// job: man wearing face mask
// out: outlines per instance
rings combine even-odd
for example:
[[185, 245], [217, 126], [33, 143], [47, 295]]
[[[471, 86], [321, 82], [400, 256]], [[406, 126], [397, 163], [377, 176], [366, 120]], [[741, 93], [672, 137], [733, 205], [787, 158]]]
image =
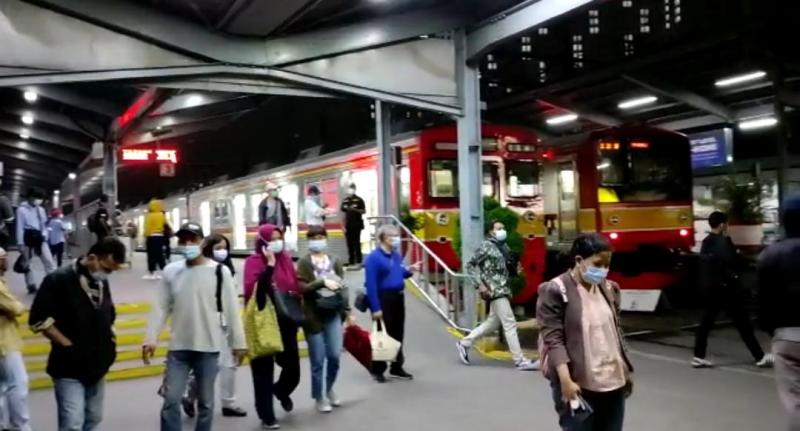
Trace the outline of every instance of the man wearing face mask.
[[363, 258], [361, 248], [361, 233], [364, 228], [363, 216], [366, 211], [365, 203], [363, 199], [356, 195], [356, 188], [355, 184], [351, 184], [348, 190], [348, 196], [343, 201], [341, 207], [341, 211], [345, 216], [345, 233], [349, 257], [349, 266], [361, 265]]
[[[47, 238], [47, 215], [42, 205], [44, 198], [44, 192], [37, 188], [31, 188], [27, 194], [27, 200], [20, 204], [17, 210], [16, 238], [20, 248], [20, 253], [25, 256], [30, 264], [34, 256], [39, 257], [46, 273], [49, 274], [56, 269], [49, 247], [44, 245]], [[24, 275], [28, 293], [36, 293], [36, 286], [33, 271], [29, 269]]]
[[47, 372], [54, 380], [58, 414], [58, 429], [92, 431], [97, 429], [102, 418], [104, 391], [104, 378], [116, 358], [116, 344], [113, 326], [116, 316], [108, 280], [109, 274], [117, 270], [125, 261], [126, 251], [124, 245], [116, 239], [109, 237], [92, 246], [85, 257], [78, 258], [74, 264], [65, 266], [46, 276], [30, 310], [29, 325], [34, 332], [40, 333], [49, 339], [52, 347], [48, 359]]
[[[142, 352], [144, 362], [148, 365], [156, 351], [158, 336], [170, 318], [172, 323], [165, 381], [164, 401], [161, 413], [161, 431], [178, 431], [182, 429], [181, 418], [181, 402], [185, 392], [190, 372], [196, 377], [198, 393], [198, 414], [195, 430], [206, 431], [211, 429], [213, 419], [214, 389], [220, 351], [231, 345], [236, 364], [241, 364], [247, 348], [240, 316], [240, 306], [230, 270], [224, 265], [207, 258], [202, 252], [203, 232], [198, 224], [190, 222], [183, 225], [177, 233], [179, 246], [186, 260], [171, 263], [164, 270], [164, 275], [151, 316]], [[226, 334], [219, 330], [220, 326], [228, 328]]]
[[291, 228], [291, 220], [286, 206], [284, 202], [279, 196], [280, 188], [272, 183], [266, 183], [265, 190], [268, 196], [263, 199], [259, 205], [259, 226], [266, 224], [272, 224], [284, 231]]
[[304, 211], [306, 223], [307, 226], [324, 226], [325, 218], [327, 214], [327, 210], [321, 200], [321, 194], [319, 188], [315, 185], [311, 185], [307, 191], [307, 196], [304, 205]]
[[[403, 342], [405, 321], [405, 305], [404, 294], [405, 280], [411, 277], [413, 272], [418, 270], [417, 265], [407, 268], [403, 265], [403, 259], [399, 252], [401, 241], [398, 229], [392, 225], [384, 225], [378, 228], [376, 235], [379, 244], [377, 248], [366, 257], [365, 264], [365, 281], [368, 300], [373, 319], [377, 321], [383, 320], [386, 326], [386, 332], [397, 341]], [[389, 373], [392, 377], [405, 380], [410, 380], [414, 377], [405, 371], [403, 367], [405, 360], [402, 347], [395, 361], [391, 363]], [[375, 380], [383, 384], [386, 380], [384, 373], [387, 367], [386, 362], [374, 362], [371, 371]]]
[[517, 334], [517, 324], [510, 301], [511, 295], [509, 284], [510, 279], [511, 251], [506, 243], [507, 233], [502, 222], [492, 221], [488, 226], [487, 238], [481, 245], [467, 264], [468, 273], [476, 280], [481, 297], [490, 303], [490, 313], [486, 320], [466, 337], [457, 343], [457, 348], [460, 358], [464, 364], [469, 365], [469, 350], [476, 340], [502, 327], [510, 352], [518, 370], [523, 371], [530, 371], [539, 369], [538, 365], [524, 357]]

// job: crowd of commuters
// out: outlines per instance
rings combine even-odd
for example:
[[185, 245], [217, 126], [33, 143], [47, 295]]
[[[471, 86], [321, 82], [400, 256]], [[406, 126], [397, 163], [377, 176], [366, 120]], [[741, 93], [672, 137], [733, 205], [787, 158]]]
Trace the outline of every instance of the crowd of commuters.
[[[294, 261], [283, 234], [292, 223], [275, 187], [271, 186], [259, 212], [261, 221], [253, 253], [246, 259], [240, 285], [246, 303], [258, 310], [275, 310], [272, 331], [280, 348], [255, 357], [241, 319], [242, 309], [229, 240], [219, 234], [206, 235], [197, 223], [184, 223], [175, 234], [183, 259], [167, 264], [165, 244], [172, 232], [159, 201], [153, 200], [145, 223], [149, 269], [154, 279], [158, 269], [163, 269], [142, 349], [145, 364], [153, 360], [161, 330], [169, 324], [170, 337], [164, 378], [159, 393], [163, 398], [160, 420], [162, 431], [182, 430], [181, 410], [195, 418], [195, 430], [212, 430], [216, 381], [219, 376], [222, 415], [242, 418], [248, 412], [236, 403], [236, 370], [249, 353], [256, 413], [264, 429], [279, 429], [273, 399], [288, 413], [294, 409], [293, 395], [301, 379], [298, 331], [302, 328], [308, 346], [311, 383], [310, 394], [319, 413], [328, 413], [343, 403], [335, 391], [345, 328], [352, 324], [350, 290], [344, 280], [344, 264], [330, 251], [323, 219], [331, 212], [318, 200], [319, 190], [312, 188], [309, 204], [319, 223], [307, 223], [308, 253]], [[620, 324], [620, 288], [608, 276], [614, 249], [602, 234], [582, 234], [572, 243], [570, 269], [540, 287], [536, 315], [540, 329], [539, 352], [541, 361], [533, 362], [523, 356], [510, 299], [509, 279], [517, 264], [508, 247], [505, 226], [497, 220], [487, 224], [487, 236], [466, 266], [475, 288], [488, 305], [489, 317], [457, 344], [459, 358], [470, 365], [469, 351], [475, 340], [501, 328], [518, 370], [541, 369], [549, 382], [560, 428], [571, 431], [623, 429], [626, 401], [633, 391], [633, 369]], [[47, 273], [36, 293], [28, 319], [29, 327], [52, 342], [46, 369], [54, 381], [59, 429], [93, 431], [102, 421], [105, 377], [116, 359], [115, 312], [108, 276], [126, 262], [127, 248], [114, 236], [95, 233], [99, 241], [73, 263], [61, 266], [65, 229], [59, 210], [46, 219], [41, 194], [33, 189], [14, 214], [0, 203], [0, 217], [5, 224], [16, 220], [21, 256], [41, 258]], [[705, 356], [707, 339], [717, 313], [725, 309], [760, 368], [775, 364], [779, 396], [791, 420], [790, 430], [800, 429], [800, 325], [795, 305], [800, 301], [800, 286], [791, 275], [800, 258], [800, 197], [788, 201], [782, 219], [787, 238], [767, 248], [758, 262], [759, 325], [773, 337], [772, 354], [764, 353], [745, 314], [740, 257], [727, 234], [727, 217], [719, 212], [709, 218], [711, 231], [700, 249], [704, 314], [696, 336], [694, 368], [714, 366]], [[418, 268], [404, 265], [399, 229], [385, 224], [376, 230], [377, 247], [364, 259], [365, 299], [374, 321], [384, 326], [388, 335], [402, 343], [405, 335], [405, 282]], [[25, 310], [3, 282], [9, 256], [0, 247], [0, 397], [6, 398], [8, 426], [16, 430], [31, 430], [28, 403], [28, 378], [21, 352], [22, 343], [17, 319]], [[373, 361], [370, 374], [381, 384], [389, 377], [410, 380], [402, 347], [392, 363]], [[360, 233], [364, 208], [353, 187], [341, 208], [347, 229]], [[358, 264], [361, 256], [350, 249], [348, 264]], [[25, 275], [30, 291], [36, 290], [29, 270]], [[51, 255], [55, 255], [60, 267], [55, 270]], [[275, 364], [282, 370], [276, 380]]]

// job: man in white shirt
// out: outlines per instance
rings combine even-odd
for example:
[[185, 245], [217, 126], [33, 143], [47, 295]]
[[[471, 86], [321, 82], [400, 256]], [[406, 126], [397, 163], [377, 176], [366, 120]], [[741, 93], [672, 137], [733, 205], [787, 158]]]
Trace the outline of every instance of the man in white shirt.
[[[164, 402], [161, 412], [161, 431], [181, 431], [181, 403], [190, 371], [194, 373], [198, 388], [198, 416], [195, 431], [208, 431], [212, 428], [214, 397], [214, 385], [218, 368], [218, 353], [228, 345], [232, 346], [236, 363], [240, 364], [247, 351], [246, 341], [240, 318], [240, 307], [232, 276], [228, 268], [202, 255], [203, 232], [198, 224], [189, 222], [183, 225], [176, 235], [185, 260], [171, 263], [164, 269], [163, 278], [149, 323], [143, 351], [143, 359], [148, 365], [155, 352], [158, 336], [167, 321], [171, 319], [171, 337], [168, 350]], [[220, 325], [228, 327], [228, 343], [223, 340]]]
[[304, 212], [306, 224], [308, 226], [324, 226], [324, 222], [327, 211], [321, 201], [320, 191], [318, 187], [312, 184], [307, 191], [307, 196], [304, 203]]

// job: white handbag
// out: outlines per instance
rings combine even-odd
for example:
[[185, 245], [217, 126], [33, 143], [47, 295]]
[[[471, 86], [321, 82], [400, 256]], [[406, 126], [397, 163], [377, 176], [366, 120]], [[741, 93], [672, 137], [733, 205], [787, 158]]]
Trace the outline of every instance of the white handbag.
[[389, 336], [385, 329], [385, 323], [381, 320], [373, 323], [373, 327], [370, 336], [370, 341], [372, 349], [372, 360], [380, 362], [391, 362], [395, 361], [401, 347], [402, 343]]

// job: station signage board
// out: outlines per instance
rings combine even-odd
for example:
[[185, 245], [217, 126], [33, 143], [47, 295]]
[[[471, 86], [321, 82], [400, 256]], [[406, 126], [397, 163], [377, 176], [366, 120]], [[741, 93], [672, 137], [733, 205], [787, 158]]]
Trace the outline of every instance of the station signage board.
[[120, 154], [120, 160], [123, 162], [132, 162], [147, 163], [145, 162], [162, 163], [177, 164], [178, 160], [178, 154], [177, 149], [171, 148], [158, 148], [154, 149], [148, 148], [122, 148]]
[[688, 135], [690, 141], [691, 151], [691, 161], [693, 170], [722, 166], [733, 161], [733, 135], [731, 127], [713, 130]]

